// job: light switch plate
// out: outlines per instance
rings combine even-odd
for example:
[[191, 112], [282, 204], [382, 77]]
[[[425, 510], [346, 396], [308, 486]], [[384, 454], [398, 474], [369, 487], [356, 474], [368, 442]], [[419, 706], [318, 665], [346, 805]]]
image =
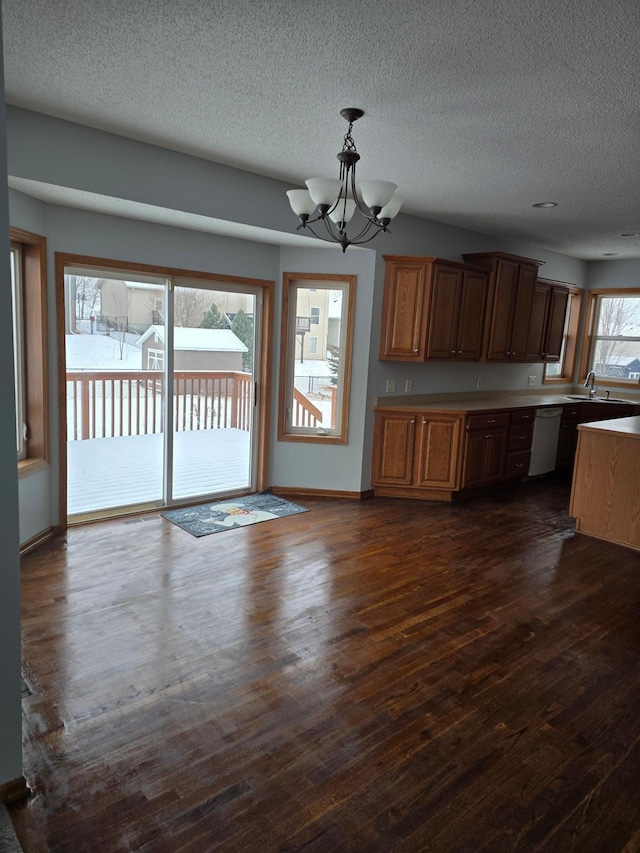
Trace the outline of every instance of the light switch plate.
[[395, 380], [387, 380], [386, 383], [386, 392], [395, 392], [395, 387], [396, 385]]
[[535, 375], [529, 375], [528, 380], [528, 385], [531, 386], [535, 386], [537, 383], [537, 376]]

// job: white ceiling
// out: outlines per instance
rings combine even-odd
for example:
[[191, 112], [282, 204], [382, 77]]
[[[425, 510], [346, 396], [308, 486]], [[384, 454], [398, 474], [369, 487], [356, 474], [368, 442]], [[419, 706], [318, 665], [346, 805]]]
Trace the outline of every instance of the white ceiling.
[[[301, 185], [307, 176], [337, 177], [336, 159], [347, 126], [338, 111], [345, 106], [359, 106], [367, 113], [353, 128], [360, 155], [359, 177], [394, 180], [405, 199], [404, 212], [500, 236], [527, 239], [544, 247], [584, 259], [640, 257], [640, 237], [620, 237], [623, 232], [640, 232], [639, 161], [640, 157], [640, 4], [633, 0], [324, 0], [2, 0], [7, 102]], [[558, 201], [556, 209], [539, 211], [532, 203]]]

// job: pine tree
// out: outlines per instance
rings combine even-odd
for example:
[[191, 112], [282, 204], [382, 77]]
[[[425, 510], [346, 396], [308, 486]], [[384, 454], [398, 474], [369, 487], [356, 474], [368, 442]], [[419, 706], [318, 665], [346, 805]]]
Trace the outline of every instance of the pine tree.
[[330, 379], [333, 386], [338, 384], [339, 365], [340, 361], [340, 354], [339, 347], [332, 345], [328, 346], [328, 357], [327, 355], [328, 368], [330, 372]]
[[201, 328], [214, 329], [222, 329], [227, 327], [224, 318], [221, 314], [215, 302], [213, 302], [208, 310], [204, 314], [201, 323]]
[[247, 352], [243, 354], [243, 367], [245, 371], [252, 372], [253, 362], [253, 325], [251, 321], [244, 311], [239, 310], [235, 315], [231, 325], [231, 329], [234, 333], [247, 347]]

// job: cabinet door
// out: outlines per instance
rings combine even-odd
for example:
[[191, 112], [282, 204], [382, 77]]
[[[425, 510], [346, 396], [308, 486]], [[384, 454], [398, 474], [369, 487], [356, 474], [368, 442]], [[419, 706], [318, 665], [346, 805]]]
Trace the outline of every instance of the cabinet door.
[[491, 313], [488, 340], [487, 359], [504, 361], [510, 358], [513, 323], [513, 311], [517, 290], [520, 265], [516, 262], [504, 259], [500, 259], [497, 263], [492, 303], [489, 309]]
[[504, 478], [504, 473], [506, 454], [506, 442], [507, 430], [503, 427], [494, 429], [480, 430], [472, 430], [467, 432], [465, 444], [463, 483], [463, 487], [473, 487], [499, 481]]
[[416, 415], [411, 413], [387, 412], [376, 412], [375, 419], [372, 480], [374, 484], [411, 485], [413, 478]]
[[396, 359], [406, 361], [420, 361], [424, 359], [425, 351], [426, 318], [424, 308], [427, 270], [425, 264], [411, 264], [387, 263], [383, 309], [383, 322], [380, 359]]
[[430, 359], [443, 359], [452, 360], [456, 355], [463, 274], [463, 270], [434, 265], [430, 297], [429, 323], [427, 337], [426, 357]]
[[460, 418], [439, 416], [426, 416], [421, 416], [416, 445], [417, 456], [416, 467], [416, 485], [424, 487], [437, 487], [455, 489], [457, 485], [457, 469], [459, 440], [461, 423]]
[[534, 294], [537, 276], [537, 267], [522, 264], [519, 269], [513, 318], [511, 341], [509, 351], [511, 360], [527, 361], [529, 332]]
[[488, 279], [486, 274], [471, 271], [463, 273], [456, 352], [456, 358], [478, 361], [482, 353], [482, 343], [488, 284]]
[[569, 291], [556, 287], [552, 287], [550, 294], [550, 303], [549, 307], [547, 337], [545, 344], [545, 361], [552, 362], [556, 362], [560, 360], [562, 348], [567, 311], [569, 296]]
[[529, 327], [527, 347], [527, 362], [539, 362], [544, 360], [546, 342], [549, 305], [552, 288], [545, 283], [537, 282], [534, 292]]

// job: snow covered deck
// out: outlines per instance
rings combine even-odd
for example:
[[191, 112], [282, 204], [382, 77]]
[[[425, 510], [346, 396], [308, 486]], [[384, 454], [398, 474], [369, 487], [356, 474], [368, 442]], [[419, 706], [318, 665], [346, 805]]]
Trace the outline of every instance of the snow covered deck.
[[[68, 442], [68, 515], [72, 515], [137, 504], [162, 500], [163, 478], [163, 435], [151, 434]], [[189, 497], [248, 488], [250, 484], [250, 432], [230, 428], [178, 432], [174, 434], [174, 499], [185, 499]]]

